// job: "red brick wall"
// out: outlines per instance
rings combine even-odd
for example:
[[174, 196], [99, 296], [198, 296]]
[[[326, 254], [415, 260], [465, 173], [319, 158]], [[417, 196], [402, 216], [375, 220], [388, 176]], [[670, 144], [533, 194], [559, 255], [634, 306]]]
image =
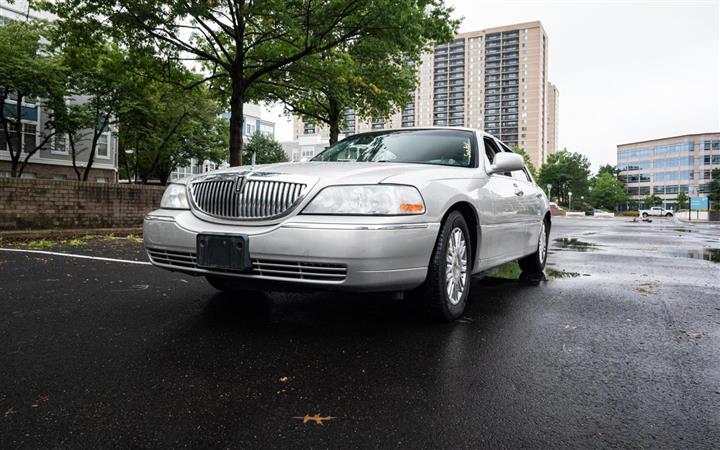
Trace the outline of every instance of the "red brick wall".
[[158, 207], [165, 187], [122, 184], [104, 184], [91, 182], [61, 181], [30, 179], [0, 178], [0, 230], [27, 229], [132, 227], [141, 225], [144, 214]]

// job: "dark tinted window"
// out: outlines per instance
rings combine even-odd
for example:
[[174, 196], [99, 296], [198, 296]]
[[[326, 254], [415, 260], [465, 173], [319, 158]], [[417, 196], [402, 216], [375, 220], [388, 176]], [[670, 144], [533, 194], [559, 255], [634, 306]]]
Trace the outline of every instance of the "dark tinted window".
[[372, 133], [366, 133], [352, 136], [345, 139], [314, 157], [311, 161], [368, 162], [394, 162], [432, 164], [465, 167], [470, 167], [474, 166], [473, 136], [472, 132], [461, 130], [413, 130], [411, 131], [396, 131]]

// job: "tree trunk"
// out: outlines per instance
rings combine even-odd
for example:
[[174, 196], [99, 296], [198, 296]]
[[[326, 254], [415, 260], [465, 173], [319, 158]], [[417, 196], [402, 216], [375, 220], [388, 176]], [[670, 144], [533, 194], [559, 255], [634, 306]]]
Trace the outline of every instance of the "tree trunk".
[[[22, 150], [22, 100], [24, 95], [18, 91], [17, 95], [16, 104], [15, 132], [14, 136], [10, 135], [8, 142], [11, 159], [11, 177], [21, 177], [22, 173], [20, 165], [20, 158]], [[4, 114], [4, 110], [0, 112]]]
[[329, 99], [329, 122], [330, 132], [329, 141], [329, 145], [333, 145], [337, 143], [340, 131], [340, 110], [339, 105], [335, 98], [331, 97]]
[[72, 166], [75, 173], [78, 181], [82, 180], [81, 179], [81, 173], [77, 165], [77, 154], [75, 144], [72, 133], [68, 133], [68, 136], [70, 147]]
[[229, 162], [230, 166], [241, 166], [243, 163], [242, 157], [243, 139], [243, 125], [244, 127], [243, 112], [244, 90], [242, 84], [242, 80], [233, 80], [232, 85], [231, 106], [229, 130]]

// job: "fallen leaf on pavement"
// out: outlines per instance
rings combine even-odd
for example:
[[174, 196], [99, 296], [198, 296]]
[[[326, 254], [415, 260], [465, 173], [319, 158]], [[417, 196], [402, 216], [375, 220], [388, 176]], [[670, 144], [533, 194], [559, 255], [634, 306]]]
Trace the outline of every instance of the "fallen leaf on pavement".
[[288, 377], [286, 376], [284, 376], [279, 378], [279, 381], [284, 383], [288, 381]]
[[317, 424], [320, 425], [324, 425], [323, 421], [329, 421], [334, 419], [337, 417], [329, 416], [321, 416], [317, 414], [313, 416], [306, 415], [302, 417], [292, 417], [295, 419], [302, 419], [304, 424], [306, 424], [311, 421], [313, 421]]

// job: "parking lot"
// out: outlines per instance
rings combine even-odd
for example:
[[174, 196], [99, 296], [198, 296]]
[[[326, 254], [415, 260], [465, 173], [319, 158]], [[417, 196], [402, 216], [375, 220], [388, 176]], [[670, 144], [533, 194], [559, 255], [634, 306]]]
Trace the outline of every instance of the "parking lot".
[[313, 294], [274, 294], [244, 299], [219, 294], [202, 279], [149, 267], [139, 242], [95, 240], [76, 247], [56, 246], [48, 251], [118, 259], [111, 261], [39, 253], [0, 251], [0, 447], [172, 446], [177, 447], [404, 447], [408, 448], [469, 447], [637, 447], [710, 448], [720, 441], [720, 225], [683, 224], [671, 218], [636, 224], [625, 218], [557, 218], [553, 224], [547, 279], [536, 283], [498, 274], [475, 279], [466, 316], [452, 324], [429, 323], [408, 301], [380, 295]]

